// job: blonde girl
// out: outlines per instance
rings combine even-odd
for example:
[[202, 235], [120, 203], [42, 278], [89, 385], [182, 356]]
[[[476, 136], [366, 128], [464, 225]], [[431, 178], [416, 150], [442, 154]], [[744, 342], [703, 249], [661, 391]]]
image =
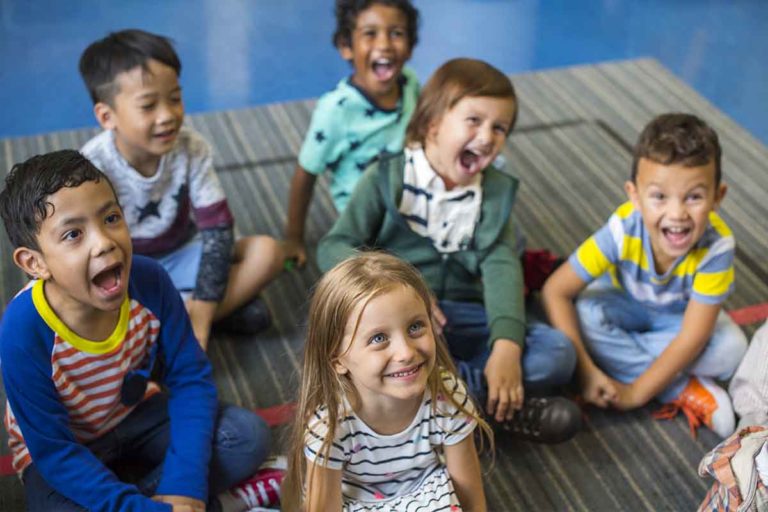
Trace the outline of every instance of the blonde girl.
[[478, 424], [492, 442], [492, 432], [476, 411], [444, 345], [436, 333], [430, 306], [432, 295], [415, 268], [396, 257], [371, 251], [353, 256], [327, 272], [318, 283], [311, 302], [298, 409], [294, 430], [290, 466], [282, 497], [289, 510], [325, 511], [338, 510], [360, 511], [457, 510], [485, 511], [486, 507], [479, 462], [472, 433]]

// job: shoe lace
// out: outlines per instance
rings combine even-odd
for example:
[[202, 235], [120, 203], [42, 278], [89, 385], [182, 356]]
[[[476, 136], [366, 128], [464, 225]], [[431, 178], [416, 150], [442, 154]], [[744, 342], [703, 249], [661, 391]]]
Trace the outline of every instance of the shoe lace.
[[507, 430], [517, 434], [523, 434], [538, 437], [541, 435], [541, 423], [542, 413], [546, 405], [546, 399], [532, 398], [526, 402], [524, 407], [520, 410], [516, 411], [512, 419], [504, 422], [503, 427]]
[[665, 404], [660, 408], [652, 413], [652, 417], [656, 419], [672, 419], [676, 417], [679, 412], [683, 413], [687, 420], [691, 436], [695, 439], [697, 438], [697, 430], [704, 422], [704, 420], [707, 416], [706, 405], [702, 402], [689, 395], [685, 395], [672, 402]]
[[249, 482], [235, 489], [235, 492], [242, 502], [250, 508], [254, 507], [271, 505], [279, 502], [280, 496], [280, 484], [275, 478], [268, 478], [267, 483], [275, 495], [275, 499], [271, 499], [269, 495], [269, 490], [263, 481]]

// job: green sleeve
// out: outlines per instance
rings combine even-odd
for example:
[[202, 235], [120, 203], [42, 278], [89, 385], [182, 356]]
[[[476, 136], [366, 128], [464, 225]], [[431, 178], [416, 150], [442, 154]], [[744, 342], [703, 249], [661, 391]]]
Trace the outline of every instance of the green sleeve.
[[318, 266], [322, 272], [326, 272], [338, 263], [351, 256], [359, 249], [370, 248], [377, 239], [386, 211], [383, 195], [378, 185], [379, 169], [378, 163], [374, 163], [366, 171], [360, 179], [346, 207], [331, 229], [319, 242], [317, 253], [317, 260]]
[[480, 268], [483, 284], [484, 302], [487, 313], [490, 332], [489, 342], [491, 346], [495, 340], [501, 338], [509, 339], [517, 343], [523, 348], [525, 335], [525, 311], [523, 274], [521, 262], [516, 249], [516, 233], [513, 217], [511, 216], [498, 240], [480, 264]]

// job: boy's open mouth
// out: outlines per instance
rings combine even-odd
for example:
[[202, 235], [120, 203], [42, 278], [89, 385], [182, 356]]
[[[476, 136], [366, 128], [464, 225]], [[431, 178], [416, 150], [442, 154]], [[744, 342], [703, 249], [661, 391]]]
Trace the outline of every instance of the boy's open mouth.
[[459, 159], [464, 171], [469, 174], [474, 174], [482, 170], [481, 165], [481, 155], [476, 153], [471, 150], [463, 150], [460, 155]]
[[396, 71], [396, 67], [393, 61], [389, 59], [382, 58], [374, 60], [372, 67], [374, 73], [378, 80], [383, 81], [387, 81], [392, 79], [395, 75]]
[[158, 139], [164, 140], [168, 140], [173, 138], [176, 134], [176, 130], [175, 129], [172, 129], [157, 133], [156, 132], [153, 136]]
[[123, 263], [116, 263], [97, 273], [92, 279], [92, 283], [98, 288], [107, 294], [112, 294], [120, 290], [122, 282]]
[[691, 227], [666, 227], [661, 229], [663, 236], [674, 246], [683, 246], [687, 244], [692, 231]]

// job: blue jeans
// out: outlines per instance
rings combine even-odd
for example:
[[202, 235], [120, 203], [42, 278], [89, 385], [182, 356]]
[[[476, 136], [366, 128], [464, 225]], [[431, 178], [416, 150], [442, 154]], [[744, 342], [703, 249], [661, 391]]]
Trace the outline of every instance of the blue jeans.
[[[451, 354], [456, 361], [461, 376], [466, 382], [470, 392], [481, 405], [486, 403], [487, 388], [483, 373], [490, 354], [488, 342], [490, 335], [486, 311], [483, 305], [479, 303], [443, 300], [438, 303], [448, 321], [443, 330]], [[561, 332], [541, 322], [532, 322], [527, 325], [525, 339], [525, 346], [521, 362], [524, 388], [533, 391], [545, 391], [568, 383], [573, 375], [576, 363], [576, 353], [570, 340]]]
[[[167, 411], [167, 396], [161, 393], [155, 395], [141, 404], [126, 418], [112, 430], [86, 445], [108, 468], [118, 471], [128, 465], [144, 468], [143, 475], [136, 479], [135, 485], [143, 495], [152, 496], [160, 481], [163, 460], [169, 443], [170, 427]], [[270, 430], [264, 421], [254, 413], [239, 407], [222, 405], [219, 409], [215, 427], [209, 474], [209, 496], [213, 497], [253, 474], [268, 455], [270, 440]], [[60, 494], [45, 481], [33, 463], [22, 473], [28, 511], [33, 512], [55, 511], [68, 512], [82, 512], [87, 510]], [[210, 510], [215, 510], [218, 504], [216, 499], [212, 501]]]
[[[587, 289], [576, 302], [584, 342], [596, 364], [611, 377], [623, 383], [631, 383], [647, 370], [678, 334], [682, 325], [683, 313], [652, 310], [633, 299], [622, 291], [597, 285]], [[747, 342], [746, 336], [725, 312], [721, 311], [718, 317], [710, 340], [695, 360], [682, 372], [656, 398], [662, 402], [672, 401], [680, 394], [687, 384], [691, 375], [725, 380], [730, 378], [746, 352]]]
[[198, 270], [199, 270], [202, 253], [202, 238], [199, 233], [184, 245], [169, 253], [164, 255], [156, 260], [165, 268], [176, 288], [183, 293], [193, 292], [196, 286]]

